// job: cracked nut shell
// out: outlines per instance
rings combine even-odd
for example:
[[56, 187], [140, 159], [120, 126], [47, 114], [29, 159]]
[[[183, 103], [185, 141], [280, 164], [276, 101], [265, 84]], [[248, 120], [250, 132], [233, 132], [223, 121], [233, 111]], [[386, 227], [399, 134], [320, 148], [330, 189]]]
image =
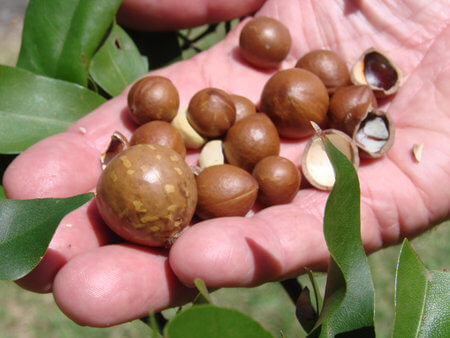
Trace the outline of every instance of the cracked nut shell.
[[125, 150], [113, 159], [107, 166], [98, 181], [96, 199], [98, 209], [105, 223], [122, 238], [134, 243], [151, 246], [167, 246], [189, 224], [194, 213], [197, 202], [197, 191], [195, 178], [190, 168], [178, 153], [171, 149], [158, 145], [136, 145]]

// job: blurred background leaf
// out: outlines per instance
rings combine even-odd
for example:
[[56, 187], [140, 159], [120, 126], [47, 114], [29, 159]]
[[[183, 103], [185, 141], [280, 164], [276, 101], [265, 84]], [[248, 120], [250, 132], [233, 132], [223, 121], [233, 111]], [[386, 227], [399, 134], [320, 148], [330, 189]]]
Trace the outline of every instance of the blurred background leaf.
[[21, 48], [18, 60], [17, 66], [41, 75], [77, 83], [86, 87], [88, 83], [88, 69], [91, 58], [105, 36], [119, 7], [121, 0], [98, 0], [94, 1], [76, 0], [55, 1], [39, 0], [31, 0], [28, 5], [25, 16]]
[[77, 120], [97, 107], [105, 101], [101, 96], [79, 85], [72, 83], [36, 75], [28, 71], [19, 68], [0, 65], [0, 153], [7, 154], [19, 153], [41, 139], [65, 130]]
[[450, 274], [447, 272], [437, 271], [433, 271], [426, 268], [409, 243], [405, 238], [400, 252], [397, 271], [395, 298], [395, 320], [393, 337], [444, 337], [450, 335]]
[[148, 73], [148, 62], [146, 58], [142, 57], [139, 51], [134, 43], [125, 31], [118, 25], [114, 24], [108, 38], [97, 52], [92, 59], [89, 71], [92, 78], [103, 90], [113, 97], [119, 95], [127, 86], [140, 77]]
[[0, 280], [15, 280], [22, 277], [32, 270], [39, 262], [45, 253], [56, 229], [61, 220], [65, 215], [81, 206], [93, 198], [93, 194], [90, 193], [67, 198], [59, 199], [8, 200], [6, 199], [0, 199], [0, 213], [2, 220], [0, 231]]

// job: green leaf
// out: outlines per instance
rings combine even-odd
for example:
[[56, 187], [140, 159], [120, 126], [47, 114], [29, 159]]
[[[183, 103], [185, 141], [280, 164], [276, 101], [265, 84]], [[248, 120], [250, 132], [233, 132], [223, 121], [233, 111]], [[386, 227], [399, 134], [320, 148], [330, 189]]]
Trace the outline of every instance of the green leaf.
[[0, 280], [15, 280], [24, 276], [36, 266], [44, 255], [47, 249], [51, 239], [59, 223], [65, 215], [81, 206], [93, 198], [93, 194], [89, 193], [68, 198], [56, 199], [9, 200], [5, 199], [0, 199], [0, 213], [1, 217], [0, 226]]
[[3, 186], [1, 184], [0, 186], [0, 199], [6, 199], [6, 197]]
[[450, 331], [450, 293], [449, 289], [450, 281], [450, 274], [446, 272], [428, 270], [423, 264], [407, 240], [405, 239], [401, 248], [397, 269], [395, 300], [395, 315], [394, 332], [393, 337], [443, 337], [448, 335]]
[[324, 218], [324, 234], [331, 257], [328, 272], [327, 283], [322, 310], [312, 336], [333, 337], [339, 334], [358, 334], [367, 337], [374, 336], [373, 320], [374, 316], [374, 288], [369, 266], [361, 240], [360, 227], [360, 191], [357, 173], [349, 160], [327, 139], [325, 143], [325, 149], [335, 170], [336, 181], [327, 201]]
[[88, 89], [72, 83], [36, 75], [28, 71], [18, 68], [0, 65], [0, 153], [7, 154], [20, 153], [31, 145], [39, 140], [51, 135], [64, 131], [74, 122], [103, 103], [105, 99]]
[[151, 311], [149, 317], [149, 323], [151, 330], [150, 338], [159, 338], [163, 336], [160, 333], [160, 329], [157, 320], [153, 311]]
[[148, 66], [145, 59], [142, 57], [134, 43], [125, 31], [115, 23], [108, 37], [108, 38], [92, 59], [90, 67], [90, 74], [94, 81], [104, 90], [112, 96], [117, 96], [131, 83], [148, 72]]
[[256, 338], [273, 337], [269, 332], [264, 329], [261, 325], [248, 316], [236, 310], [216, 307], [211, 305], [198, 305], [182, 311], [173, 318], [166, 326], [164, 332], [164, 337], [169, 338], [191, 338], [204, 337], [237, 338], [241, 337], [246, 338]]
[[209, 292], [203, 280], [197, 278], [193, 280], [196, 287], [199, 291], [199, 293], [195, 299], [194, 298], [193, 304], [197, 305], [202, 304], [212, 304], [212, 301], [210, 297]]
[[88, 69], [91, 58], [103, 39], [119, 7], [121, 0], [98, 0], [94, 1], [78, 0], [50, 1], [46, 0], [31, 0], [28, 5], [24, 21], [21, 49], [19, 55], [17, 66], [41, 75], [77, 83], [83, 86], [87, 86], [88, 80]]

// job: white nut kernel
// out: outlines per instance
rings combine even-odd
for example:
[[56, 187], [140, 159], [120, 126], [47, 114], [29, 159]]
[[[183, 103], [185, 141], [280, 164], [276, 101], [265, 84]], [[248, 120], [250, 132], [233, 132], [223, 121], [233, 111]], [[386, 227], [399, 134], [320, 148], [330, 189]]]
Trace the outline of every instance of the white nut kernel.
[[224, 158], [222, 144], [222, 140], [211, 140], [205, 144], [200, 153], [199, 162], [201, 168], [205, 168], [211, 166], [224, 164]]
[[178, 130], [182, 137], [184, 141], [186, 147], [190, 149], [198, 149], [202, 147], [206, 143], [206, 139], [196, 132], [194, 128], [190, 125], [187, 119], [186, 114], [187, 109], [186, 107], [179, 110], [179, 111], [172, 121], [171, 124]]

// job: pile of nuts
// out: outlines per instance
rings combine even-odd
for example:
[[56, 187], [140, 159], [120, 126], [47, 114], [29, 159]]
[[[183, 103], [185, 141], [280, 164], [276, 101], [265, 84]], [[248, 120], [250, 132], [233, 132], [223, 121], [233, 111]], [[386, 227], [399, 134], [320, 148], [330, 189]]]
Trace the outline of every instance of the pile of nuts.
[[[394, 140], [394, 126], [388, 114], [377, 109], [377, 99], [396, 93], [403, 78], [401, 72], [386, 56], [372, 48], [365, 51], [349, 72], [346, 63], [331, 50], [315, 50], [300, 58], [294, 68], [279, 70], [266, 82], [261, 95], [259, 113], [253, 102], [242, 96], [230, 94], [218, 88], [203, 88], [192, 97], [187, 108], [180, 109], [178, 92], [170, 79], [160, 76], [147, 76], [135, 82], [128, 94], [128, 105], [131, 118], [139, 125], [129, 141], [119, 131], [113, 134], [108, 148], [102, 157], [103, 171], [97, 186], [97, 205], [103, 220], [122, 238], [135, 243], [152, 246], [170, 246], [173, 242], [191, 222], [194, 215], [202, 219], [229, 216], [245, 216], [253, 207], [256, 201], [265, 207], [292, 202], [300, 187], [301, 175], [297, 166], [289, 160], [279, 156], [281, 138], [295, 140], [310, 138], [302, 157], [301, 168], [304, 176], [313, 187], [325, 190], [331, 189], [335, 181], [334, 172], [319, 136], [315, 135], [313, 124], [323, 129], [323, 134], [358, 168], [360, 158], [378, 158], [391, 148]], [[277, 68], [290, 51], [291, 37], [286, 27], [279, 21], [266, 17], [257, 17], [248, 21], [241, 32], [240, 51], [244, 60], [254, 67], [266, 69]], [[199, 166], [189, 167], [184, 160], [186, 149], [200, 149]]]

